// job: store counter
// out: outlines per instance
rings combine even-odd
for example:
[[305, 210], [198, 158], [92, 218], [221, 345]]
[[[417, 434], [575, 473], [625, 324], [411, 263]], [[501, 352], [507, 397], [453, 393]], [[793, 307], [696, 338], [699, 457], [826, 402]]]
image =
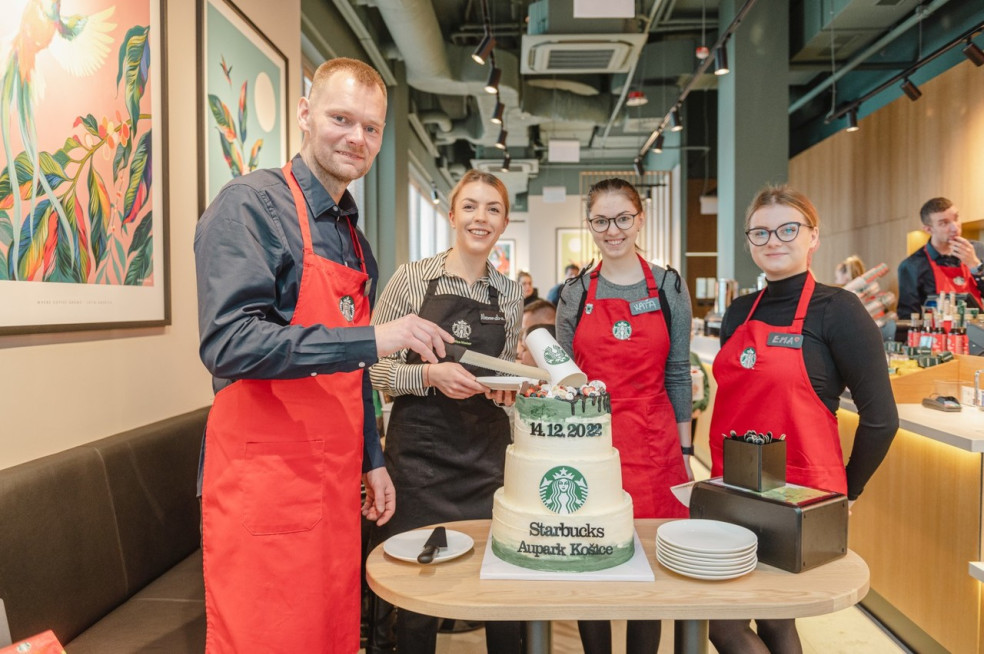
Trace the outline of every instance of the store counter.
[[[972, 385], [975, 370], [984, 368], [984, 358], [963, 355], [948, 363], [892, 379], [893, 391], [899, 407], [900, 429], [886, 458], [852, 509], [848, 546], [865, 559], [871, 569], [871, 590], [861, 604], [918, 652], [971, 652], [984, 654], [984, 598], [981, 581], [968, 574], [969, 563], [984, 560], [982, 521], [984, 505], [984, 412], [965, 405], [960, 413], [946, 413], [923, 407], [920, 400], [933, 393], [938, 379]], [[716, 388], [711, 366], [719, 339], [697, 336], [692, 345], [709, 374], [711, 393], [708, 411], [698, 418], [695, 445], [696, 458], [709, 467], [708, 431]], [[849, 398], [842, 400], [838, 420], [843, 451], [850, 452], [858, 422], [857, 409]]]

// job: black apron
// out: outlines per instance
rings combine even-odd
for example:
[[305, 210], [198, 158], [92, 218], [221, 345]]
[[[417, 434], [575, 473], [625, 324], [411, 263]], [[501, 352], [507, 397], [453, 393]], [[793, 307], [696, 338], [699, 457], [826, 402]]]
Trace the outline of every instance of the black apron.
[[[384, 453], [386, 466], [396, 489], [397, 509], [390, 522], [378, 528], [377, 543], [394, 534], [439, 522], [491, 518], [493, 495], [503, 483], [505, 451], [510, 442], [510, 422], [504, 410], [481, 394], [462, 400], [449, 398], [434, 387], [426, 396], [402, 395], [395, 398], [386, 435]], [[430, 282], [418, 315], [437, 324], [455, 336], [456, 342], [474, 351], [498, 357], [506, 343], [505, 321], [496, 288], [489, 286], [489, 304], [452, 294], [436, 295], [437, 278]], [[411, 350], [406, 363], [421, 363], [421, 357]], [[492, 374], [487, 370], [465, 365], [475, 375]]]

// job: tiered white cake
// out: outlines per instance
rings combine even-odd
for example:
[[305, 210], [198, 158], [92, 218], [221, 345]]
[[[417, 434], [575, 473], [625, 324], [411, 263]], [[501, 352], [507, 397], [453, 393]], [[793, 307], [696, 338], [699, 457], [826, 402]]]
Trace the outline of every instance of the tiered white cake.
[[578, 393], [574, 400], [517, 396], [513, 444], [507, 448], [503, 488], [495, 492], [492, 525], [492, 550], [502, 560], [531, 569], [554, 571], [592, 571], [616, 566], [630, 559], [634, 551], [633, 507], [631, 497], [622, 488], [619, 452], [612, 446], [610, 397], [607, 393], [586, 397]]

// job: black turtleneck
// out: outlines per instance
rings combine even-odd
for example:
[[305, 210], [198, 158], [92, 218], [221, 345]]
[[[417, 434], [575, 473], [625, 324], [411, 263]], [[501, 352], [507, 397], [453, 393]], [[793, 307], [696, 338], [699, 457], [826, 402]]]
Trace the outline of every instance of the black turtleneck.
[[[802, 350], [805, 366], [813, 388], [820, 399], [834, 415], [845, 387], [849, 389], [859, 415], [859, 423], [847, 469], [848, 497], [855, 500], [884, 457], [898, 428], [898, 413], [887, 372], [887, 366], [880, 331], [856, 295], [845, 290], [817, 283], [808, 307], [803, 329], [804, 339]], [[769, 283], [752, 318], [771, 325], [786, 326], [791, 325], [807, 272]], [[723, 345], [748, 316], [757, 294], [751, 294], [736, 298], [723, 317], [720, 340]]]

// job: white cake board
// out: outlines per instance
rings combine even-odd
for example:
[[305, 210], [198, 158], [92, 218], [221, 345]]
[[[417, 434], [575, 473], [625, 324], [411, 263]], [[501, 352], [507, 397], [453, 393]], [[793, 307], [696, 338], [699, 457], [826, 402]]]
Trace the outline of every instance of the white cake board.
[[498, 558], [492, 551], [492, 538], [490, 532], [480, 571], [480, 579], [501, 579], [555, 581], [622, 581], [637, 582], [655, 581], [654, 575], [637, 533], [634, 532], [634, 554], [630, 560], [617, 566], [602, 570], [581, 572], [541, 571], [526, 568], [509, 563]]

